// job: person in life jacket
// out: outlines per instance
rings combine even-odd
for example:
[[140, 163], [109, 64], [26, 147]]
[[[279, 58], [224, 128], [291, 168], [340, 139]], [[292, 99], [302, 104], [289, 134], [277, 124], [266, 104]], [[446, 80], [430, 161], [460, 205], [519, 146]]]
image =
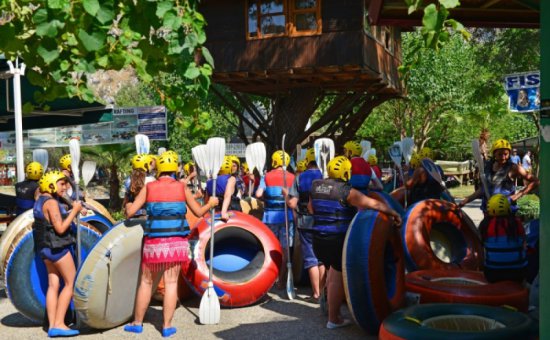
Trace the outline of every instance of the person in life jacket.
[[190, 260], [188, 254], [189, 248], [188, 239], [189, 227], [185, 227], [185, 215], [188, 207], [197, 216], [202, 216], [212, 207], [218, 205], [218, 199], [214, 197], [210, 198], [207, 205], [201, 207], [194, 198], [190, 189], [183, 183], [176, 180], [172, 177], [178, 169], [178, 162], [169, 154], [163, 154], [157, 160], [157, 180], [146, 184], [135, 198], [133, 203], [126, 209], [128, 218], [132, 217], [145, 205], [147, 213], [147, 219], [144, 229], [144, 235], [142, 251], [142, 271], [136, 299], [133, 322], [125, 325], [124, 330], [128, 332], [139, 333], [143, 331], [143, 320], [152, 295], [154, 279], [163, 274], [165, 289], [163, 308], [163, 321], [162, 334], [164, 338], [176, 334], [176, 329], [171, 323], [177, 303], [177, 284], [181, 266], [186, 266]]
[[38, 180], [42, 177], [43, 173], [43, 168], [41, 164], [37, 162], [32, 162], [27, 165], [25, 169], [26, 179], [23, 181], [15, 184], [16, 200], [16, 216], [17, 216], [28, 210], [33, 208], [36, 199], [40, 193], [39, 188]]
[[[367, 194], [371, 180], [372, 176], [372, 170], [369, 164], [366, 160], [361, 157], [363, 151], [361, 145], [357, 142], [353, 141], [349, 141], [344, 144], [344, 156], [350, 160], [352, 165], [351, 174], [350, 185], [354, 188], [360, 191], [364, 194]], [[380, 185], [381, 186], [376, 185], [376, 190], [381, 190], [384, 188]]]
[[229, 155], [229, 157], [232, 162], [231, 173], [236, 179], [236, 189], [238, 192], [237, 196], [238, 194], [239, 199], [243, 197], [245, 191], [245, 186], [241, 173], [241, 163], [239, 158], [235, 155]]
[[506, 196], [502, 194], [497, 194], [492, 196], [488, 201], [487, 208], [487, 215], [482, 221], [479, 228], [484, 247], [485, 254], [484, 259], [484, 272], [486, 277], [489, 282], [494, 282], [510, 280], [520, 283], [524, 283], [527, 273], [527, 242], [524, 228], [520, 219], [512, 214], [510, 202]]
[[183, 176], [182, 180], [190, 189], [194, 195], [195, 199], [200, 199], [204, 196], [202, 188], [200, 182], [199, 174], [197, 173], [197, 169], [194, 162], [190, 161], [183, 166]]
[[[517, 200], [536, 189], [539, 185], [539, 180], [532, 173], [528, 173], [520, 164], [514, 164], [510, 159], [511, 145], [507, 140], [499, 139], [492, 144], [492, 159], [485, 162], [484, 167], [485, 178], [488, 186], [489, 196], [491, 196], [499, 193], [505, 195], [511, 203], [511, 209], [514, 214], [518, 209], [517, 204]], [[487, 201], [483, 186], [480, 186], [475, 192], [458, 204], [462, 207], [473, 200], [478, 198], [482, 198], [481, 208], [486, 214], [487, 205]], [[521, 191], [516, 191], [516, 186], [515, 184], [517, 179], [523, 179], [524, 187]]]
[[308, 166], [309, 163], [308, 163], [307, 159], [302, 159], [304, 160], [299, 161], [296, 166], [296, 176], [301, 173], [307, 170]]
[[314, 180], [311, 188], [308, 209], [314, 220], [313, 227], [313, 247], [316, 257], [324, 264], [328, 271], [327, 284], [328, 321], [326, 327], [332, 329], [351, 324], [350, 320], [343, 319], [340, 314], [340, 307], [345, 298], [342, 275], [342, 251], [347, 230], [358, 209], [373, 209], [388, 214], [396, 226], [400, 226], [402, 222], [399, 214], [384, 203], [375, 200], [366, 196], [350, 185], [352, 164], [345, 156], [338, 156], [331, 160], [327, 166], [329, 179]]
[[[146, 184], [155, 180], [155, 178], [149, 175], [151, 159], [149, 155], [145, 154], [137, 154], [131, 159], [132, 173], [124, 183], [126, 191], [122, 207], [126, 210], [135, 199], [135, 198]], [[145, 209], [141, 209], [133, 216], [145, 216], [146, 213]]]
[[[290, 188], [292, 185], [296, 176], [285, 169], [290, 164], [290, 156], [285, 152], [281, 150], [277, 150], [272, 155], [272, 168], [261, 181], [258, 189], [256, 192], [256, 198], [263, 198], [264, 202], [264, 212], [262, 222], [268, 226], [278, 239], [283, 249], [285, 249], [293, 247], [294, 233], [294, 222], [292, 209], [287, 209], [288, 231], [288, 244], [287, 241], [285, 215], [285, 199], [283, 191], [283, 187]], [[281, 267], [279, 270], [279, 288], [283, 287], [284, 278], [286, 275], [286, 266], [283, 264], [287, 262], [287, 252], [283, 250], [283, 259]], [[283, 172], [283, 163], [285, 168]], [[286, 175], [286, 183], [284, 180]]]
[[[63, 174], [67, 177], [70, 188], [67, 192], [66, 199], [72, 201], [77, 199], [76, 196], [77, 183], [75, 183], [74, 174], [72, 170], [72, 158], [70, 154], [64, 154], [59, 160], [59, 166]], [[81, 201], [84, 201], [84, 191], [78, 188], [79, 197], [77, 198]]]
[[[76, 216], [82, 209], [81, 201], [73, 201], [70, 213], [65, 210], [65, 205], [59, 202], [65, 194], [69, 186], [67, 177], [59, 171], [51, 171], [45, 173], [39, 180], [40, 195], [35, 202], [33, 210], [34, 217], [33, 230], [33, 236], [36, 254], [39, 254], [45, 265], [48, 273], [48, 284], [46, 304], [46, 309], [49, 322], [48, 337], [71, 336], [79, 335], [79, 331], [70, 329], [65, 323], [65, 316], [72, 299], [76, 270], [73, 256], [71, 251], [76, 242], [72, 222]], [[61, 281], [64, 285], [61, 290]]]
[[[405, 183], [408, 196], [408, 204], [411, 205], [417, 202], [427, 199], [440, 199], [444, 189], [439, 182], [434, 179], [424, 167], [422, 163], [423, 159], [433, 159], [433, 152], [430, 148], [426, 147], [420, 150], [417, 154], [415, 153], [411, 156], [409, 174], [412, 169], [412, 175], [409, 175]], [[440, 176], [444, 176], [441, 168], [437, 166]]]
[[255, 195], [255, 192], [259, 186], [261, 176], [258, 170], [255, 167], [254, 171], [250, 171], [249, 167], [247, 163], [242, 163], [241, 167], [243, 176], [242, 177], [245, 188], [244, 193], [252, 197]]
[[303, 259], [303, 266], [308, 272], [309, 277], [312, 290], [312, 295], [308, 300], [315, 302], [319, 301], [321, 288], [324, 286], [325, 276], [325, 267], [317, 258], [313, 250], [313, 217], [307, 210], [312, 182], [323, 177], [321, 172], [318, 168], [315, 159], [315, 153], [313, 148], [309, 148], [306, 153], [306, 158], [302, 161], [298, 163], [298, 168], [301, 164], [307, 164], [307, 168], [303, 170], [296, 176], [292, 186], [287, 197], [288, 207], [297, 211], [297, 226], [299, 234], [301, 251]]
[[[237, 186], [237, 177], [236, 173], [238, 168], [235, 165], [234, 159], [230, 156], [225, 156], [219, 171], [216, 183], [216, 197], [222, 202], [220, 213], [223, 220], [229, 219], [228, 210], [243, 212], [240, 203], [240, 197], [241, 193]], [[213, 179], [209, 179], [206, 184], [206, 197], [212, 197], [214, 192], [213, 189]]]

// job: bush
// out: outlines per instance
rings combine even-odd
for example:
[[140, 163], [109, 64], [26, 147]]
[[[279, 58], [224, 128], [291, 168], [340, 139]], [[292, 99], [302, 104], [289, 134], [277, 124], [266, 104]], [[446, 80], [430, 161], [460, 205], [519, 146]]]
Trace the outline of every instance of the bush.
[[122, 221], [126, 219], [125, 215], [123, 210], [119, 210], [121, 211], [117, 211], [111, 212], [111, 215], [115, 221]]
[[540, 215], [540, 199], [537, 195], [531, 194], [523, 197], [519, 199], [517, 203], [519, 208], [517, 215], [524, 221], [528, 221], [538, 219]]

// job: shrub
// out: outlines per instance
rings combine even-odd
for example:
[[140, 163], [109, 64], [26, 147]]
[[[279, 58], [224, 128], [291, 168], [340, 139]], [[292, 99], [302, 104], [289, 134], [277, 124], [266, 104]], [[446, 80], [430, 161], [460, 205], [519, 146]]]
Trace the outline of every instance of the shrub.
[[517, 203], [519, 208], [517, 214], [522, 220], [527, 221], [538, 219], [540, 214], [540, 199], [537, 195], [531, 194], [523, 197], [519, 199]]

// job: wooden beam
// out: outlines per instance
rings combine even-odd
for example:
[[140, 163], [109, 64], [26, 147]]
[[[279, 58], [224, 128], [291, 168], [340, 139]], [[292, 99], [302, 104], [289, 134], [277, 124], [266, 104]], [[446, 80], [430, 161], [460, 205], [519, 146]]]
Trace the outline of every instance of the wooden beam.
[[480, 8], [484, 9], [487, 8], [491, 7], [496, 4], [502, 1], [503, 0], [491, 0], [480, 6]]

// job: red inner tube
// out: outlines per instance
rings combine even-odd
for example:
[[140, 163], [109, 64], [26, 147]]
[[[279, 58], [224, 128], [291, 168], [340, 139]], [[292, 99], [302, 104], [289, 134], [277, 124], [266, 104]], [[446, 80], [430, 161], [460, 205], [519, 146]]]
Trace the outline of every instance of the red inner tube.
[[522, 312], [527, 312], [528, 306], [529, 290], [516, 282], [509, 281], [505, 281], [493, 283], [489, 283], [482, 272], [461, 270], [422, 270], [406, 274], [406, 286], [407, 292], [419, 294], [419, 303], [459, 303], [478, 304], [496, 306], [501, 306], [506, 305], [511, 306]]

